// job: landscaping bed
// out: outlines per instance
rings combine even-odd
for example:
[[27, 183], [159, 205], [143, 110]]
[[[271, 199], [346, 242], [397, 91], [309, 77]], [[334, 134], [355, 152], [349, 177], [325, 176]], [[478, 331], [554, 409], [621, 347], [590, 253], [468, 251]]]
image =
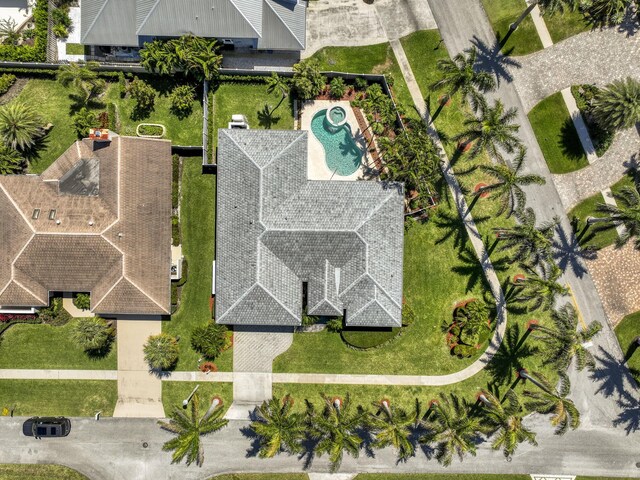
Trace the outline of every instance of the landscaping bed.
[[377, 347], [381, 347], [391, 341], [399, 335], [401, 331], [400, 327], [394, 328], [369, 329], [359, 328], [344, 329], [341, 333], [342, 340], [352, 347], [358, 349], [364, 350]]
[[529, 112], [528, 117], [551, 173], [558, 174], [573, 172], [588, 165], [588, 161], [568, 110], [559, 91], [539, 103]]
[[14, 416], [63, 416], [76, 417], [80, 416], [93, 417], [97, 411], [101, 411], [103, 416], [112, 416], [117, 399], [117, 381], [89, 380], [0, 380], [0, 407], [11, 408], [15, 406]]

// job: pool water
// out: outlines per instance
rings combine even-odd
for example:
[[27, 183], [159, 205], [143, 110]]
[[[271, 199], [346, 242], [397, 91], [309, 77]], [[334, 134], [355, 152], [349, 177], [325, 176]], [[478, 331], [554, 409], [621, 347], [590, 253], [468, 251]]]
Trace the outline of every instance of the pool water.
[[346, 112], [340, 107], [335, 107], [330, 110], [329, 115], [331, 119], [334, 124], [338, 124], [342, 122], [346, 117]]
[[360, 167], [363, 155], [362, 151], [357, 144], [351, 132], [351, 128], [348, 123], [338, 128], [335, 132], [330, 130], [325, 121], [327, 110], [324, 109], [317, 112], [314, 116], [311, 122], [311, 129], [314, 135], [324, 147], [326, 164], [329, 169], [336, 174], [342, 176], [347, 176], [352, 174]]

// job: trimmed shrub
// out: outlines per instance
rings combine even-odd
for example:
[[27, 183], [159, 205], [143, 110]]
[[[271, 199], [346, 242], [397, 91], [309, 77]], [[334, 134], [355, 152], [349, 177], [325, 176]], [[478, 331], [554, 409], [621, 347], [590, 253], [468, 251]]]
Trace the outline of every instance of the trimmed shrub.
[[172, 216], [172, 243], [175, 247], [176, 246], [180, 245], [181, 241], [181, 236], [180, 225], [178, 216], [173, 215], [175, 216]]
[[127, 91], [131, 97], [135, 102], [134, 108], [132, 114], [132, 119], [141, 119], [146, 117], [153, 111], [155, 103], [156, 93], [155, 89], [145, 82], [137, 77], [135, 77], [133, 81], [127, 86]]
[[343, 341], [354, 348], [363, 349], [368, 349], [377, 347], [387, 343], [400, 334], [400, 330], [399, 326], [394, 328], [389, 328], [365, 330], [361, 329], [346, 329], [342, 330], [341, 335]]
[[91, 301], [90, 294], [86, 293], [77, 293], [73, 299], [73, 303], [75, 307], [81, 310], [89, 310]]
[[211, 321], [204, 325], [194, 328], [191, 335], [191, 345], [194, 350], [204, 356], [205, 358], [213, 360], [221, 353], [231, 345], [230, 340], [227, 334], [228, 330], [226, 326]]
[[293, 87], [299, 97], [303, 100], [309, 100], [319, 95], [325, 87], [327, 78], [320, 73], [319, 62], [315, 59], [307, 59], [298, 63], [293, 66], [294, 73], [292, 81]]
[[76, 130], [77, 137], [80, 139], [88, 137], [90, 128], [96, 127], [98, 122], [97, 116], [92, 112], [90, 112], [86, 107], [82, 107], [72, 118], [73, 123]]
[[179, 155], [175, 154], [172, 157], [172, 208], [177, 209], [179, 205], [179, 191], [180, 169], [180, 160]]
[[38, 313], [38, 317], [41, 322], [47, 324], [54, 326], [62, 326], [67, 324], [72, 318], [70, 314], [63, 308], [62, 298], [56, 297], [51, 300], [51, 304], [48, 308], [40, 309]]
[[339, 99], [343, 97], [347, 90], [347, 86], [344, 81], [343, 77], [336, 77], [331, 80], [330, 85], [330, 96], [335, 99]]
[[327, 329], [331, 332], [338, 333], [342, 331], [344, 327], [343, 322], [343, 318], [341, 317], [336, 317], [338, 318], [333, 318], [327, 322]]
[[144, 346], [143, 349], [145, 360], [151, 369], [156, 370], [167, 370], [173, 367], [177, 362], [179, 354], [179, 348], [177, 339], [169, 334], [161, 333], [161, 334], [150, 336]]
[[141, 135], [159, 136], [163, 136], [163, 131], [162, 127], [155, 125], [151, 125], [141, 124], [138, 130]]
[[178, 287], [176, 283], [175, 282], [171, 282], [171, 305], [177, 305], [178, 303]]
[[171, 112], [178, 117], [183, 118], [189, 115], [192, 111], [195, 98], [195, 89], [189, 85], [181, 85], [174, 88], [170, 95], [171, 107]]
[[188, 275], [188, 263], [186, 258], [183, 259], [182, 270], [182, 276], [179, 280], [175, 282], [179, 287], [183, 286], [187, 281]]
[[310, 326], [316, 324], [319, 320], [319, 316], [309, 315], [305, 312], [307, 311], [303, 311], [302, 315], [302, 319], [301, 322], [302, 326]]
[[476, 351], [477, 350], [473, 347], [468, 345], [458, 344], [460, 345], [456, 345], [452, 350], [452, 353], [458, 357], [459, 358], [467, 358], [472, 356]]
[[103, 356], [109, 352], [114, 336], [114, 329], [108, 325], [106, 321], [99, 317], [91, 317], [78, 319], [72, 328], [71, 333], [72, 339], [87, 353], [91, 355]]
[[357, 77], [355, 80], [355, 88], [360, 91], [362, 91], [366, 89], [368, 85], [368, 83], [366, 79], [361, 77]]
[[0, 95], [2, 95], [6, 93], [9, 89], [15, 82], [16, 80], [16, 76], [12, 74], [3, 74], [0, 78]]
[[21, 323], [30, 324], [38, 324], [42, 321], [35, 315], [29, 314], [25, 315], [19, 314], [0, 314], [0, 335], [12, 325]]

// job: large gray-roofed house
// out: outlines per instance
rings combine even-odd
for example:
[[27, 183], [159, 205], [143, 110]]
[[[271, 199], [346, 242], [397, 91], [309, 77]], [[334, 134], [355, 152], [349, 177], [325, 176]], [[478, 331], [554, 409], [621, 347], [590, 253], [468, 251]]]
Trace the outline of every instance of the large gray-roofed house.
[[178, 37], [185, 34], [231, 40], [236, 45], [265, 50], [301, 50], [305, 48], [306, 34], [306, 2], [295, 0], [81, 0], [81, 43], [89, 45], [124, 46], [137, 47], [155, 37]]
[[403, 256], [403, 184], [372, 181], [314, 181], [307, 178], [307, 131], [224, 130], [220, 129], [218, 143], [216, 251], [216, 321], [223, 324], [274, 325], [300, 325], [303, 308], [303, 283], [307, 284], [307, 314], [340, 317], [344, 312], [347, 326], [393, 327], [401, 325]]
[[74, 144], [40, 176], [22, 175], [0, 176], [0, 307], [40, 307], [48, 305], [50, 292], [91, 292], [91, 311], [104, 315], [138, 314], [143, 315], [165, 315], [170, 313], [171, 217], [171, 156], [170, 141], [114, 136], [107, 142], [95, 142], [85, 139]]

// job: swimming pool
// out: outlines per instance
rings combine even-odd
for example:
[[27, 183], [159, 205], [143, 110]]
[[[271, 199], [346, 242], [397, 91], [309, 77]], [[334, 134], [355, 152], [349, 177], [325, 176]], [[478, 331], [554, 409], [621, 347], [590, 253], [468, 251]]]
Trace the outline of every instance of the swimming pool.
[[311, 129], [314, 135], [323, 146], [325, 153], [325, 161], [328, 168], [337, 175], [346, 176], [353, 174], [360, 166], [362, 161], [363, 153], [355, 141], [349, 123], [343, 125], [334, 131], [327, 125], [326, 120], [327, 109], [322, 109], [315, 114], [311, 122]]

